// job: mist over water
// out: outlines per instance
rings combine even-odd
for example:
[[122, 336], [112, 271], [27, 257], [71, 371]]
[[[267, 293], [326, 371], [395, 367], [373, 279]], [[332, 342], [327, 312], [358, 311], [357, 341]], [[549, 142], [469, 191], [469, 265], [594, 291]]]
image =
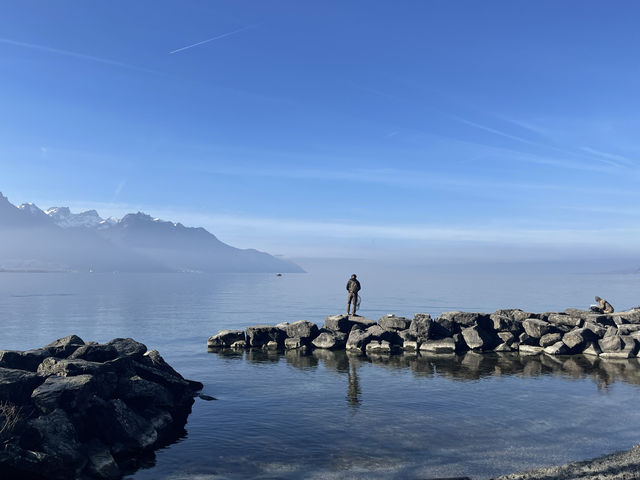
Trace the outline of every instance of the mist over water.
[[197, 400], [187, 426], [188, 437], [156, 453], [155, 465], [130, 475], [135, 479], [302, 478], [420, 478], [461, 475], [482, 478], [536, 466], [587, 458], [630, 447], [639, 441], [640, 414], [632, 409], [640, 387], [640, 366], [636, 360], [613, 362], [580, 357], [565, 359], [500, 355], [356, 357], [339, 352], [316, 351], [309, 355], [248, 352], [207, 353], [206, 338], [221, 329], [304, 319], [321, 324], [325, 316], [342, 312], [346, 299], [345, 285], [350, 273], [357, 273], [362, 285], [362, 315], [375, 319], [387, 313], [409, 316], [419, 312], [437, 315], [446, 310], [492, 311], [516, 306], [533, 312], [587, 307], [596, 294], [608, 299], [619, 311], [639, 304], [640, 275], [606, 275], [438, 271], [419, 266], [400, 268], [367, 262], [328, 261], [300, 263], [309, 273], [277, 276], [262, 274], [0, 274], [0, 307], [4, 349], [32, 349], [71, 333], [100, 342], [116, 337], [132, 337], [157, 350], [184, 376], [204, 382], [204, 392], [219, 399], [211, 402]]

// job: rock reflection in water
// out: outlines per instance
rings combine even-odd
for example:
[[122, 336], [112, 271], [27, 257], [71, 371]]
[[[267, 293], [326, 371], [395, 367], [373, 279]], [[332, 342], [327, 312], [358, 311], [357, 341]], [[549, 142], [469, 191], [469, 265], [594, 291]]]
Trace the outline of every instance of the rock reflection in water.
[[293, 350], [283, 353], [275, 351], [252, 350], [242, 351], [223, 349], [209, 351], [224, 356], [242, 358], [251, 363], [279, 362], [283, 359], [289, 366], [305, 370], [317, 368], [321, 364], [327, 369], [346, 375], [347, 379], [347, 393], [346, 398], [349, 405], [356, 407], [361, 404], [362, 391], [358, 379], [358, 369], [366, 363], [383, 368], [409, 370], [416, 377], [441, 377], [456, 381], [472, 381], [494, 376], [510, 376], [526, 378], [541, 376], [554, 376], [569, 379], [592, 379], [597, 389], [606, 390], [608, 386], [617, 381], [640, 386], [640, 361], [636, 359], [604, 359], [596, 357], [577, 355], [564, 357], [543, 355], [523, 355], [516, 353], [482, 353], [468, 352], [462, 355], [448, 354], [424, 354], [408, 353], [396, 355], [359, 355], [348, 352], [319, 349], [308, 352]]

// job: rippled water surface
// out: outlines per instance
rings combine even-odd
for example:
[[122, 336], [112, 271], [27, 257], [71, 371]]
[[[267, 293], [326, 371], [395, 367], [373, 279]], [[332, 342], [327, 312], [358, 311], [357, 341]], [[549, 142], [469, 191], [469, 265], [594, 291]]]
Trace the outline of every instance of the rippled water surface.
[[[0, 318], [2, 322], [2, 349], [32, 349], [74, 332], [86, 340], [105, 341], [118, 336], [132, 337], [159, 351], [184, 376], [204, 382], [204, 392], [218, 399], [208, 402], [197, 399], [187, 425], [187, 437], [157, 452], [154, 465], [129, 476], [136, 479], [345, 478], [421, 478], [462, 475], [484, 478], [521, 469], [592, 457], [630, 447], [640, 441], [640, 410], [635, 408], [640, 391], [640, 363], [636, 361], [603, 361], [586, 357], [564, 358], [469, 353], [463, 356], [424, 356], [358, 357], [339, 352], [315, 351], [309, 355], [254, 352], [206, 352], [206, 338], [221, 329], [304, 319], [321, 324], [326, 315], [340, 313], [345, 299], [344, 284], [350, 272], [314, 267], [305, 275], [130, 275], [0, 274]], [[387, 313], [409, 316], [419, 312], [435, 314], [454, 309], [492, 312], [498, 308], [517, 307], [532, 311], [562, 310], [569, 307], [585, 307], [597, 293], [622, 310], [639, 304], [639, 275], [437, 275], [389, 270], [359, 272], [363, 287], [362, 315], [376, 319]]]

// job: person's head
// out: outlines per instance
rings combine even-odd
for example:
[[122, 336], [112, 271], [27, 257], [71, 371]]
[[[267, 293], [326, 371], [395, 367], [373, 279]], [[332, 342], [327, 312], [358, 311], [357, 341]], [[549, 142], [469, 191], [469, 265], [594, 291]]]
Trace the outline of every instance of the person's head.
[[351, 277], [351, 279], [356, 279], [357, 278], [356, 274], [352, 274]]
[[596, 302], [600, 302], [602, 300], [599, 296], [595, 296], [595, 300]]

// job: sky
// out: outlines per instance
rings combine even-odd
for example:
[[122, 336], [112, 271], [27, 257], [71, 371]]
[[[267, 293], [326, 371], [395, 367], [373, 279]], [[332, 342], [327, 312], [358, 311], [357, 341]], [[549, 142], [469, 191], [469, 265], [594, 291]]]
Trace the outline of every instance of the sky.
[[146, 0], [110, 2], [6, 0], [0, 22], [0, 190], [14, 203], [33, 202], [43, 208], [66, 205], [77, 211], [94, 208], [103, 216], [118, 216], [137, 210], [191, 226], [203, 226], [234, 247], [256, 248], [287, 257], [418, 258], [495, 261], [611, 257], [640, 258], [640, 55], [640, 3], [633, 1], [511, 1], [414, 0], [396, 1]]

